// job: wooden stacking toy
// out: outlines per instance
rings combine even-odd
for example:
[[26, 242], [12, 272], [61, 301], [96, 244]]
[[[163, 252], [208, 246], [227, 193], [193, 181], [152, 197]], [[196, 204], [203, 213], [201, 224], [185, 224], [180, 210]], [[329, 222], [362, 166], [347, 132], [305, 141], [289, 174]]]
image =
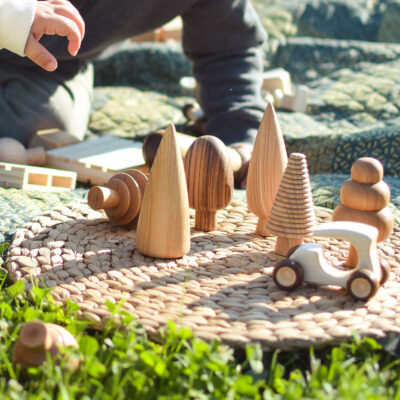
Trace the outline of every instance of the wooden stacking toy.
[[273, 202], [281, 181], [281, 179], [287, 164], [287, 155], [284, 141], [280, 126], [273, 106], [268, 104], [260, 125], [254, 145], [248, 171], [246, 193], [249, 209], [259, 218], [255, 233], [262, 236], [268, 236], [266, 225]]
[[175, 128], [171, 123], [167, 128], [160, 145], [151, 170], [149, 180], [144, 195], [136, 233], [136, 248], [144, 255], [160, 258], [180, 258], [190, 251], [190, 227], [188, 195], [182, 158], [176, 136]]
[[279, 255], [287, 256], [293, 247], [301, 244], [305, 236], [311, 236], [315, 227], [316, 222], [306, 158], [304, 154], [300, 153], [291, 153], [289, 160], [271, 210], [267, 223], [267, 230], [277, 236], [275, 251]]
[[115, 174], [104, 186], [93, 186], [88, 193], [88, 203], [90, 207], [96, 210], [103, 209], [111, 222], [117, 225], [127, 226], [132, 229], [137, 228], [138, 216], [141, 208], [143, 196], [148, 179], [140, 170], [130, 169], [123, 172]]
[[0, 138], [0, 162], [20, 164], [27, 165], [44, 165], [46, 162], [46, 156], [45, 149], [40, 146], [34, 147], [27, 149], [17, 140], [9, 137]]
[[217, 210], [225, 207], [230, 203], [233, 192], [233, 173], [232, 168], [226, 148], [222, 141], [214, 136], [207, 135], [199, 138], [192, 144], [187, 153], [185, 159], [185, 169], [189, 198], [189, 206], [196, 210], [195, 217], [195, 229], [203, 231], [211, 231], [216, 229], [217, 225], [217, 219], [216, 214]]
[[[59, 347], [78, 347], [77, 342], [71, 333], [61, 326], [51, 323], [46, 323], [39, 321], [33, 321], [23, 325], [18, 338], [13, 348], [13, 363], [19, 365], [24, 369], [30, 367], [38, 366], [44, 363], [47, 358], [47, 352], [52, 357], [56, 356], [59, 352]], [[68, 360], [68, 365], [73, 368], [79, 366], [79, 360]]]
[[[354, 162], [351, 169], [351, 179], [348, 179], [343, 185], [340, 192], [341, 203], [335, 209], [332, 215], [332, 220], [337, 221], [350, 221], [359, 222], [371, 225], [377, 228], [379, 232], [377, 242], [383, 241], [392, 234], [394, 223], [394, 218], [391, 211], [388, 206], [390, 199], [390, 190], [388, 185], [382, 180], [384, 172], [383, 167], [379, 160], [369, 157], [363, 157]], [[354, 268], [357, 264], [358, 254], [351, 245], [346, 262], [346, 266]]]

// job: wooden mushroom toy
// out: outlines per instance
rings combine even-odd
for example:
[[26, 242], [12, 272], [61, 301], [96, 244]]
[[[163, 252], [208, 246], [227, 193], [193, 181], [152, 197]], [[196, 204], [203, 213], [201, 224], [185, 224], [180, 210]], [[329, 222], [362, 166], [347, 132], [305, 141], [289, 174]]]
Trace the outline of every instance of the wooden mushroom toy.
[[112, 223], [119, 225], [126, 226], [134, 230], [137, 227], [138, 217], [141, 207], [145, 188], [147, 184], [148, 177], [138, 170], [130, 169], [123, 172], [115, 174], [104, 186], [93, 186], [88, 193], [88, 203], [90, 207], [96, 210], [103, 209]]
[[308, 171], [306, 158], [304, 154], [300, 153], [292, 153], [289, 158], [285, 171], [271, 210], [267, 223], [267, 227], [268, 231], [278, 236], [276, 241], [275, 252], [280, 255], [287, 256], [292, 248], [302, 243], [304, 237], [311, 236], [315, 227], [316, 223], [314, 208]]
[[167, 128], [162, 140], [150, 172], [149, 180], [144, 195], [136, 233], [136, 247], [140, 253], [148, 256], [160, 258], [181, 258], [190, 251], [190, 225], [188, 195], [182, 158], [177, 141], [175, 128], [171, 123]]
[[185, 169], [189, 198], [189, 206], [195, 210], [195, 229], [203, 231], [211, 231], [216, 229], [217, 225], [217, 219], [216, 214], [217, 210], [225, 207], [230, 203], [233, 192], [233, 173], [232, 168], [226, 148], [222, 141], [214, 136], [207, 135], [199, 138], [192, 144], [187, 153], [185, 159]]
[[46, 161], [46, 154], [44, 148], [40, 146], [34, 147], [27, 149], [16, 139], [7, 137], [2, 137], [4, 138], [0, 138], [0, 162], [13, 163], [17, 164], [30, 165], [44, 165]]
[[[24, 369], [29, 367], [38, 366], [42, 364], [46, 361], [48, 352], [52, 358], [59, 353], [59, 347], [78, 347], [77, 342], [71, 333], [61, 326], [51, 323], [46, 323], [39, 321], [33, 321], [23, 325], [18, 338], [13, 348], [13, 352], [12, 356], [14, 364], [18, 364]], [[79, 360], [72, 359], [67, 361], [70, 367], [75, 368], [79, 365]]]
[[272, 205], [280, 184], [285, 169], [287, 164], [287, 155], [285, 145], [279, 123], [273, 106], [268, 104], [259, 128], [253, 149], [248, 170], [246, 194], [249, 209], [259, 218], [255, 233], [262, 236], [269, 235], [266, 225]]
[[[383, 241], [392, 233], [394, 225], [394, 218], [391, 211], [388, 206], [390, 199], [390, 190], [388, 185], [382, 180], [384, 172], [383, 167], [379, 160], [369, 157], [363, 157], [354, 162], [351, 169], [351, 179], [348, 179], [343, 185], [340, 192], [341, 203], [335, 209], [332, 215], [332, 221], [350, 221], [359, 222], [374, 226], [378, 229], [378, 235], [377, 242]], [[357, 264], [358, 256], [353, 246], [351, 244], [346, 262], [346, 266], [354, 268]]]

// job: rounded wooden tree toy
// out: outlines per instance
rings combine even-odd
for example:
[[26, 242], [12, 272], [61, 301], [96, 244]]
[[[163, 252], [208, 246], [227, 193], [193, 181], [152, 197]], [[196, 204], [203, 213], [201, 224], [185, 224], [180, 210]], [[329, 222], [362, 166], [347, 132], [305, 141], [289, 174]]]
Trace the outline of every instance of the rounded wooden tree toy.
[[280, 126], [274, 109], [272, 105], [268, 104], [260, 125], [254, 145], [248, 170], [246, 194], [249, 209], [259, 218], [255, 233], [262, 236], [267, 236], [269, 233], [266, 228], [266, 224], [287, 163], [287, 155], [284, 141]]
[[181, 153], [178, 145], [174, 126], [170, 124], [167, 128], [162, 140], [150, 172], [150, 177], [144, 195], [136, 233], [136, 248], [144, 255], [160, 258], [177, 258], [182, 257], [190, 251], [190, 226], [188, 196], [183, 163]]
[[[76, 340], [68, 330], [58, 325], [50, 323], [46, 323], [39, 321], [35, 321], [24, 324], [20, 332], [20, 334], [13, 348], [13, 362], [24, 368], [41, 365], [46, 361], [48, 352], [52, 358], [60, 352], [59, 347], [78, 347]], [[72, 360], [68, 360], [68, 365], [73, 368], [79, 366], [79, 360]]]
[[[379, 231], [377, 242], [383, 241], [392, 233], [394, 225], [394, 218], [388, 206], [390, 199], [390, 190], [388, 185], [382, 180], [384, 172], [382, 164], [376, 159], [369, 157], [363, 157], [354, 162], [351, 169], [351, 179], [348, 179], [343, 185], [340, 192], [341, 203], [335, 209], [332, 215], [332, 220], [337, 221], [351, 221], [364, 223], [376, 227]], [[345, 265], [354, 268], [357, 264], [358, 256], [353, 246], [350, 246], [348, 256]]]
[[292, 153], [289, 158], [288, 163], [283, 176], [267, 222], [267, 230], [277, 236], [275, 251], [279, 255], [287, 256], [293, 247], [301, 244], [304, 237], [312, 235], [316, 222], [306, 158], [304, 154], [298, 153]]
[[195, 215], [195, 229], [203, 231], [211, 231], [216, 229], [217, 225], [217, 210], [224, 208], [230, 203], [232, 197], [234, 181], [232, 167], [228, 153], [224, 144], [221, 140], [213, 136], [207, 135], [199, 138], [194, 142], [188, 150], [185, 159], [185, 169], [189, 200], [189, 206], [196, 210]]
[[40, 146], [27, 149], [17, 140], [13, 138], [5, 137], [0, 139], [0, 162], [13, 163], [27, 165], [44, 165], [46, 161], [46, 154], [44, 148]]
[[132, 229], [136, 228], [139, 214], [146, 185], [148, 180], [146, 176], [138, 170], [130, 169], [115, 175], [103, 186], [93, 186], [88, 193], [88, 202], [89, 206], [96, 210], [103, 209], [111, 222], [118, 225], [127, 226]]

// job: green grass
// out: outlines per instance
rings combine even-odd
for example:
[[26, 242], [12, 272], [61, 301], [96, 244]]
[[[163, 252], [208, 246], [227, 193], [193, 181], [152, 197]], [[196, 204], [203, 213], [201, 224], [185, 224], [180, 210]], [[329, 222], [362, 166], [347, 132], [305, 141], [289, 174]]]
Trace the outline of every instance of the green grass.
[[[278, 353], [263, 353], [258, 345], [248, 346], [245, 350], [237, 351], [215, 342], [208, 343], [194, 337], [190, 330], [177, 328], [171, 323], [158, 343], [149, 340], [144, 331], [129, 315], [120, 311], [118, 306], [108, 304], [110, 311], [119, 317], [122, 323], [117, 326], [110, 320], [103, 332], [91, 330], [89, 324], [77, 318], [78, 307], [69, 301], [63, 309], [55, 304], [48, 289], [35, 288], [26, 294], [22, 281], [12, 285], [7, 281], [6, 274], [0, 274], [0, 399], [178, 399], [334, 399], [400, 399], [400, 374], [399, 361], [393, 356], [384, 351], [375, 340], [354, 338], [352, 342], [335, 347], [317, 351]], [[49, 358], [43, 366], [23, 372], [12, 364], [12, 348], [22, 324], [33, 319], [56, 323], [66, 327], [78, 340], [79, 349], [63, 349], [62, 355], [53, 360]], [[81, 367], [76, 371], [68, 370], [68, 356], [81, 359]]]

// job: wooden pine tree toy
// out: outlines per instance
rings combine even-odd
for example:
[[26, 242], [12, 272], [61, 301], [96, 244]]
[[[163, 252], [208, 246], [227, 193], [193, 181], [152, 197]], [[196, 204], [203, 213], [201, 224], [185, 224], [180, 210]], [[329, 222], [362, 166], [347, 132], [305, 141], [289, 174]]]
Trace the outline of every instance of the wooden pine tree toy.
[[195, 229], [203, 231], [211, 231], [217, 229], [217, 210], [224, 208], [230, 203], [233, 192], [233, 172], [228, 153], [225, 146], [221, 140], [213, 136], [207, 135], [196, 139], [187, 152], [185, 159], [185, 169], [189, 200], [189, 206], [195, 210]]
[[269, 235], [266, 224], [287, 163], [287, 156], [286, 149], [281, 129], [273, 106], [268, 104], [260, 125], [255, 141], [248, 169], [246, 194], [249, 210], [253, 212], [258, 218], [258, 222], [255, 233], [261, 236], [265, 236]]
[[111, 222], [117, 225], [126, 226], [132, 229], [136, 228], [144, 194], [148, 179], [142, 172], [134, 169], [130, 169], [123, 172], [115, 174], [104, 186], [93, 186], [88, 193], [88, 203], [90, 207], [96, 210], [103, 209]]
[[293, 247], [301, 244], [304, 237], [311, 236], [314, 230], [316, 223], [306, 158], [304, 154], [300, 153], [292, 153], [289, 158], [285, 171], [271, 210], [267, 223], [267, 230], [277, 236], [275, 251], [279, 255], [287, 256]]
[[158, 258], [181, 258], [190, 251], [190, 225], [188, 195], [182, 158], [176, 135], [175, 127], [170, 123], [164, 134], [151, 169], [148, 183], [144, 195], [136, 233], [136, 247], [138, 251], [145, 255]]
[[[351, 179], [348, 179], [343, 185], [340, 192], [341, 203], [335, 209], [332, 215], [332, 220], [337, 221], [350, 221], [359, 222], [371, 225], [377, 228], [379, 233], [377, 240], [379, 242], [384, 240], [391, 235], [394, 225], [394, 218], [391, 211], [388, 206], [390, 199], [390, 190], [388, 185], [382, 180], [384, 172], [382, 164], [376, 159], [369, 157], [363, 157], [354, 162], [351, 169]], [[354, 268], [357, 264], [358, 255], [353, 246], [350, 246], [349, 253], [346, 262], [346, 266]]]
[[0, 162], [27, 165], [44, 165], [46, 162], [46, 155], [44, 147], [39, 146], [26, 149], [22, 143], [17, 140], [9, 137], [5, 137], [0, 139]]
[[[61, 326], [51, 323], [46, 323], [39, 321], [33, 321], [23, 325], [18, 338], [13, 348], [13, 363], [19, 365], [24, 369], [30, 367], [38, 366], [44, 363], [47, 359], [47, 352], [52, 357], [56, 356], [59, 352], [59, 347], [79, 347], [73, 335], [67, 330]], [[75, 369], [79, 364], [79, 360], [75, 359], [68, 359], [68, 366]]]

